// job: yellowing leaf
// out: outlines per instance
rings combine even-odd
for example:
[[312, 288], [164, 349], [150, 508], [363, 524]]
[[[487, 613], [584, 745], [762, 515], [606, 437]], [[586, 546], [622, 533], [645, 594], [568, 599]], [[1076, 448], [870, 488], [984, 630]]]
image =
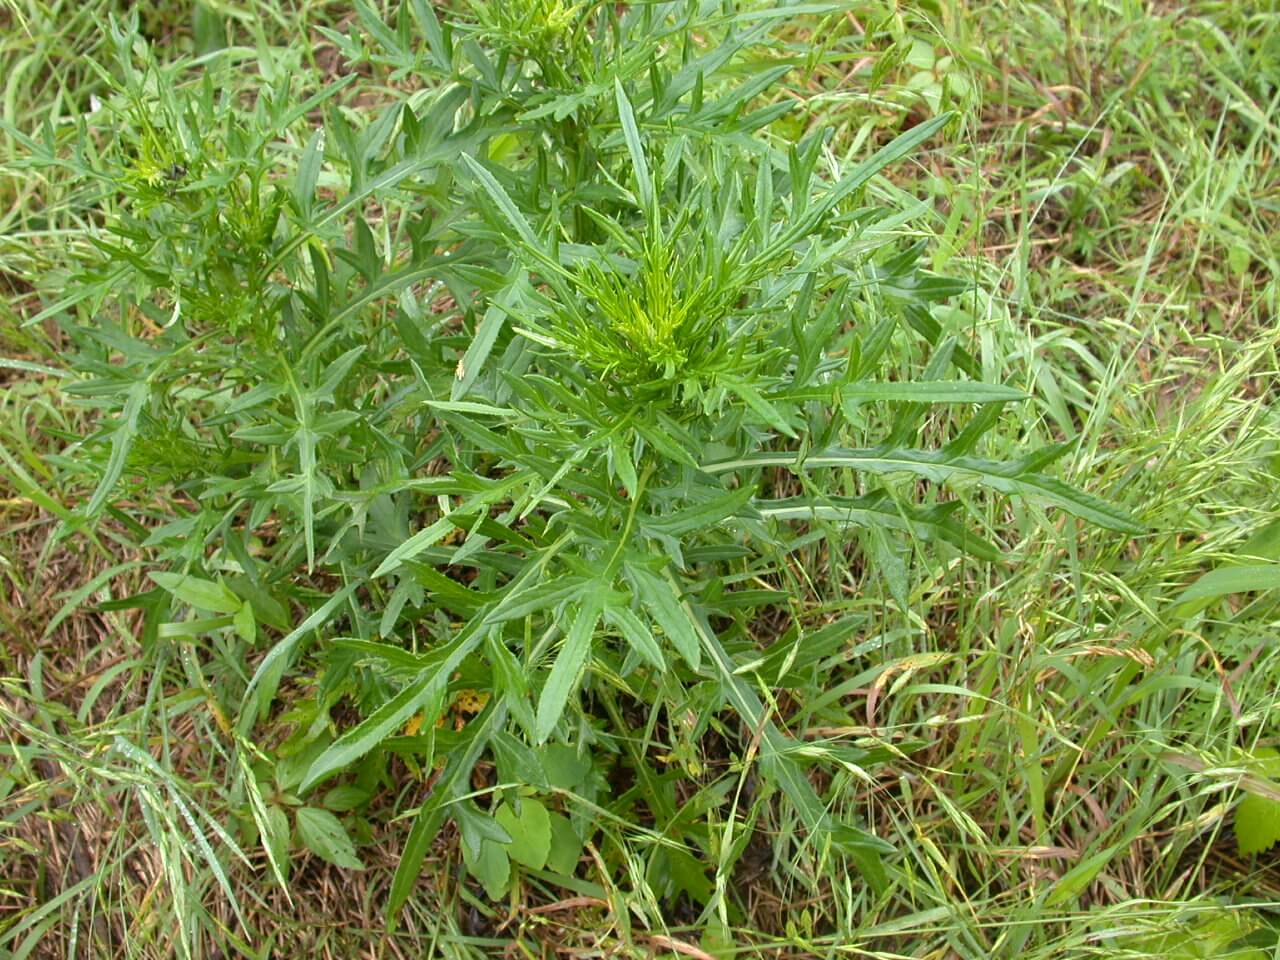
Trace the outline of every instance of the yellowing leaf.
[[486, 692], [478, 692], [472, 689], [464, 689], [458, 692], [454, 705], [459, 712], [472, 715], [480, 713], [486, 706], [490, 698], [490, 694]]

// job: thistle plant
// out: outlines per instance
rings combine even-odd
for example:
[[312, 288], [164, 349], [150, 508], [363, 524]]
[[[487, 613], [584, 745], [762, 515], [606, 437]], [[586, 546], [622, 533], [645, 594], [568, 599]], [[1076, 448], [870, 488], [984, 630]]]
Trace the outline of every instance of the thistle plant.
[[[340, 823], [323, 809], [338, 783], [367, 798], [384, 789], [393, 758], [431, 786], [405, 795], [410, 828], [388, 905], [393, 914], [411, 894], [429, 846], [447, 818], [459, 826], [464, 862], [495, 898], [520, 870], [572, 876], [584, 843], [602, 837], [605, 858], [627, 856], [606, 807], [652, 835], [645, 875], [663, 897], [689, 887], [690, 858], [672, 844], [710, 849], [707, 828], [681, 811], [655, 755], [684, 756], [682, 772], [703, 791], [750, 772], [799, 819], [820, 855], [848, 855], [871, 885], [887, 883], [886, 842], [833, 813], [832, 790], [894, 754], [874, 745], [797, 738], [775, 693], [833, 635], [801, 625], [762, 640], [758, 626], [789, 610], [785, 593], [746, 586], [774, 581], [802, 540], [851, 528], [994, 561], [1000, 550], [977, 533], [951, 486], [1030, 498], [1115, 529], [1135, 529], [1123, 512], [1046, 474], [1068, 443], [1003, 462], [979, 457], [981, 437], [1022, 390], [974, 380], [977, 364], [931, 310], [964, 288], [918, 266], [921, 247], [898, 240], [901, 211], [881, 207], [865, 190], [874, 176], [947, 133], [947, 115], [921, 123], [850, 168], [828, 162], [823, 132], [786, 144], [769, 133], [790, 102], [769, 98], [790, 67], [760, 67], [778, 11], [733, 11], [694, 3], [558, 6], [532, 29], [491, 4], [457, 27], [439, 23], [427, 2], [407, 2], [392, 25], [356, 4], [377, 46], [335, 34], [349, 60], [429, 83], [366, 119], [342, 106], [349, 79], [291, 106], [284, 83], [247, 109], [179, 66], [134, 65], [137, 37], [121, 26], [117, 104], [158, 117], [147, 145], [116, 144], [116, 164], [91, 161], [90, 141], [27, 143], [30, 164], [67, 164], [123, 196], [71, 298], [49, 308], [76, 344], [74, 394], [100, 411], [99, 428], [72, 451], [95, 490], [70, 522], [86, 528], [110, 514], [147, 554], [156, 586], [129, 601], [147, 611], [147, 636], [218, 653], [240, 697], [224, 704], [231, 746], [245, 756], [246, 838], [261, 840], [282, 878], [291, 834], [336, 864], [358, 863]], [[729, 740], [735, 766], [716, 780], [696, 763], [694, 745], [714, 727]], [[287, 738], [258, 749], [288, 675], [307, 679], [289, 698]], [[955, 429], [942, 445], [919, 446], [926, 415], [944, 406]], [[437, 726], [462, 695], [483, 706], [464, 725]], [[920, 357], [917, 378], [887, 377], [889, 355]], [[845, 773], [820, 789], [815, 769]], [[477, 769], [497, 772], [477, 793]]]

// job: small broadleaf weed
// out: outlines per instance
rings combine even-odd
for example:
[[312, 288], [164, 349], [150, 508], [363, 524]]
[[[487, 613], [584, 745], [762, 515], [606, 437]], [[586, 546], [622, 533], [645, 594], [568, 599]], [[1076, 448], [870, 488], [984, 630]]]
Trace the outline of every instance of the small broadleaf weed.
[[[376, 109], [350, 107], [355, 74], [297, 103], [285, 78], [246, 105], [212, 82], [234, 54], [213, 55], [203, 65], [135, 66], [136, 24], [117, 26], [116, 100], [143, 138], [111, 140], [113, 163], [88, 163], [92, 143], [26, 142], [28, 165], [70, 165], [109, 195], [102, 238], [70, 297], [51, 309], [73, 344], [71, 393], [100, 415], [70, 455], [92, 482], [81, 522], [113, 516], [162, 576], [141, 597], [150, 645], [215, 638], [240, 736], [264, 725], [276, 733], [275, 780], [301, 796], [346, 777], [371, 796], [398, 770], [425, 778], [390, 897], [393, 913], [410, 895], [431, 843], [447, 818], [460, 826], [464, 860], [496, 898], [529, 861], [572, 873], [604, 810], [655, 837], [648, 878], [661, 898], [692, 889], [681, 844], [706, 851], [709, 839], [649, 769], [676, 758], [696, 789], [719, 790], [696, 745], [715, 728], [785, 801], [818, 849], [848, 855], [872, 885], [886, 884], [888, 844], [846, 819], [809, 773], [814, 762], [845, 770], [892, 758], [848, 745], [802, 744], [787, 733], [786, 707], [772, 692], [790, 676], [807, 634], [797, 624], [785, 650], [762, 627], [791, 616], [783, 579], [792, 555], [817, 537], [861, 527], [900, 601], [907, 596], [895, 538], [994, 559], [1000, 550], [974, 534], [948, 484], [1034, 498], [1124, 531], [1136, 529], [1124, 513], [1043, 473], [1066, 445], [999, 462], [978, 457], [979, 439], [1020, 391], [972, 382], [977, 365], [931, 311], [958, 288], [919, 267], [920, 246], [900, 241], [901, 211], [885, 209], [863, 190], [875, 175], [946, 131], [945, 115], [917, 125], [835, 178], [818, 175], [826, 134], [780, 144], [770, 126], [792, 107], [774, 94], [790, 68], [759, 65], [778, 16], [724, 16], [721, 4], [483, 3], [452, 25], [415, 0], [390, 28], [358, 4], [369, 36], [333, 36], [344, 56], [394, 78]], [[306, 806], [303, 841], [335, 864], [360, 863], [336, 815]], [[924, 414], [945, 405], [958, 427], [945, 443], [929, 445]], [[226, 610], [211, 617], [174, 585], [199, 582]], [[537, 855], [502, 825], [537, 818]], [[275, 864], [289, 829], [278, 809], [269, 839]], [[605, 858], [625, 863], [624, 840], [604, 831]], [[472, 785], [479, 764], [497, 768], [493, 789]], [[918, 381], [899, 375], [926, 354]], [[620, 777], [643, 786], [614, 795]]]

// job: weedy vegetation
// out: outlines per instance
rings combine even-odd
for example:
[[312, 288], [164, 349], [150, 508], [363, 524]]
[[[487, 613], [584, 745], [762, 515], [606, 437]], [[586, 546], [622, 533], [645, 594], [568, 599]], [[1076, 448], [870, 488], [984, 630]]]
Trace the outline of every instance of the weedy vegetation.
[[7, 646], [0, 683], [0, 957], [607, 954], [612, 956], [1272, 956], [1279, 947], [1269, 857], [1280, 832], [1280, 762], [1274, 744], [1277, 422], [1273, 412], [1280, 13], [1214, 4], [1151, 13], [1099, 4], [584, 3], [159, 4], [152, 13], [31, 1], [0, 8], [6, 25], [0, 283], [7, 292], [0, 439]]

